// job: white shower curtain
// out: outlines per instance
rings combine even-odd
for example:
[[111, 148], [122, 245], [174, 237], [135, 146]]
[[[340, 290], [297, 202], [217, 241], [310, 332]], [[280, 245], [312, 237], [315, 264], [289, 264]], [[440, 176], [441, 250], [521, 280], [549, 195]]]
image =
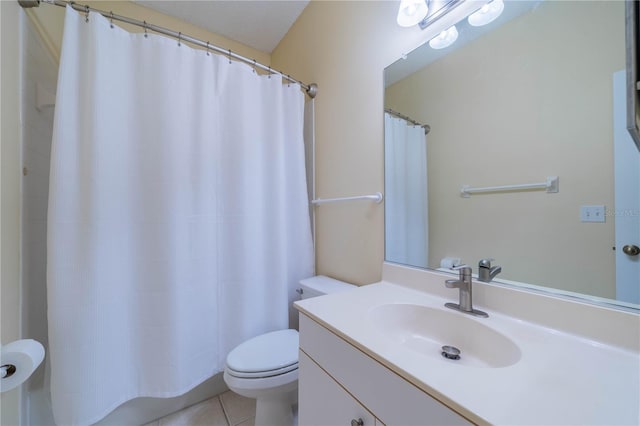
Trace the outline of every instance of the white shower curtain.
[[385, 244], [386, 252], [384, 258], [388, 261], [422, 267], [428, 267], [427, 153], [425, 133], [422, 127], [413, 125], [404, 120], [385, 113]]
[[67, 8], [58, 84], [50, 183], [48, 230], [48, 312], [51, 370], [51, 394], [55, 419], [58, 425], [94, 424], [124, 401], [140, 396], [169, 397], [182, 394], [223, 369], [227, 352], [245, 339], [264, 332], [288, 327], [289, 309], [297, 281], [313, 273], [313, 255], [304, 164], [303, 127], [304, 96], [298, 86], [283, 85], [279, 77], [258, 76], [249, 66], [192, 48], [166, 37], [128, 33], [97, 14], [81, 15]]

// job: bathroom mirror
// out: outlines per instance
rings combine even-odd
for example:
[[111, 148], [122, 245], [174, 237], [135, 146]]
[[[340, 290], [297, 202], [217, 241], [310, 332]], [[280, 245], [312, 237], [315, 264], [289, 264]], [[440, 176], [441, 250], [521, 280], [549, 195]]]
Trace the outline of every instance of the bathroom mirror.
[[[437, 51], [426, 43], [385, 69], [385, 110], [395, 111], [385, 114], [385, 260], [423, 268], [443, 268], [457, 261], [471, 265], [476, 273], [480, 258], [494, 258], [493, 264], [504, 268], [495, 281], [584, 298], [634, 309], [640, 308], [640, 255], [633, 255], [633, 246], [640, 246], [640, 154], [626, 129], [625, 88], [625, 2], [619, 1], [564, 2], [556, 1], [504, 1], [504, 14], [486, 26], [474, 27], [465, 19], [456, 25], [460, 37], [452, 46]], [[460, 194], [464, 185], [474, 188], [506, 187], [478, 193]], [[396, 112], [429, 127], [428, 133], [396, 116]], [[544, 189], [549, 178], [555, 177], [554, 188]], [[536, 183], [541, 187], [526, 189], [517, 185]]]

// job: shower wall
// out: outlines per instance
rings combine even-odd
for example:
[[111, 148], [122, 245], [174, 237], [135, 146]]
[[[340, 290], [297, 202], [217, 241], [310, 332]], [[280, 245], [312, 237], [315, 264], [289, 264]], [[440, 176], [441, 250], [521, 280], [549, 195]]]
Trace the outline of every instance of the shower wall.
[[[22, 299], [22, 336], [35, 339], [47, 346], [46, 291], [46, 223], [49, 177], [49, 166], [57, 74], [57, 64], [44, 47], [25, 14], [21, 12], [22, 47], [21, 51], [22, 79], [21, 90], [22, 104], [21, 119], [23, 136], [22, 153]], [[22, 417], [24, 424], [36, 425], [53, 424], [50, 411], [46, 405], [45, 384], [45, 369], [44, 362], [23, 387], [23, 396]]]
[[[19, 22], [20, 8], [17, 2], [0, 1], [0, 61], [1, 65], [0, 80], [0, 140], [0, 187], [1, 200], [0, 205], [0, 250], [1, 254], [0, 277], [0, 328], [1, 344], [7, 344], [21, 337], [20, 322], [20, 236], [20, 158], [21, 134], [19, 122], [20, 116], [20, 47], [21, 43]], [[10, 391], [4, 392], [0, 398], [0, 425], [14, 425], [20, 423], [21, 390], [17, 388]]]

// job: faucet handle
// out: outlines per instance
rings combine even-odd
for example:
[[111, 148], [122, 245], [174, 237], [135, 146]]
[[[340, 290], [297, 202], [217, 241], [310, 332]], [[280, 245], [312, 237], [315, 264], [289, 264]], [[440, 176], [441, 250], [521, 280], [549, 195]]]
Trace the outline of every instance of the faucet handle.
[[495, 259], [486, 259], [482, 259], [479, 261], [478, 280], [485, 282], [491, 282], [496, 275], [502, 271], [502, 266], [493, 266], [492, 268], [491, 261]]
[[462, 269], [467, 268], [471, 269], [471, 267], [466, 264], [462, 264], [460, 265], [454, 266], [449, 269], [455, 270], [457, 271]]
[[481, 268], [491, 268], [491, 262], [495, 260], [494, 258], [485, 258], [480, 260], [478, 266]]

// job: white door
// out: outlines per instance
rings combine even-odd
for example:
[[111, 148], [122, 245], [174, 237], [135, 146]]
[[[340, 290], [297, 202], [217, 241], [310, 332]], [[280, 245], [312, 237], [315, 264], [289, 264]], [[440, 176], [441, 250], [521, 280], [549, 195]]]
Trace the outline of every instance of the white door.
[[627, 254], [623, 248], [627, 247], [626, 251], [631, 253], [635, 247], [640, 247], [640, 154], [626, 128], [626, 102], [625, 91], [626, 77], [624, 70], [614, 73], [614, 152], [615, 208], [613, 212], [615, 223], [616, 267], [616, 299], [623, 302], [640, 304], [640, 255]]

